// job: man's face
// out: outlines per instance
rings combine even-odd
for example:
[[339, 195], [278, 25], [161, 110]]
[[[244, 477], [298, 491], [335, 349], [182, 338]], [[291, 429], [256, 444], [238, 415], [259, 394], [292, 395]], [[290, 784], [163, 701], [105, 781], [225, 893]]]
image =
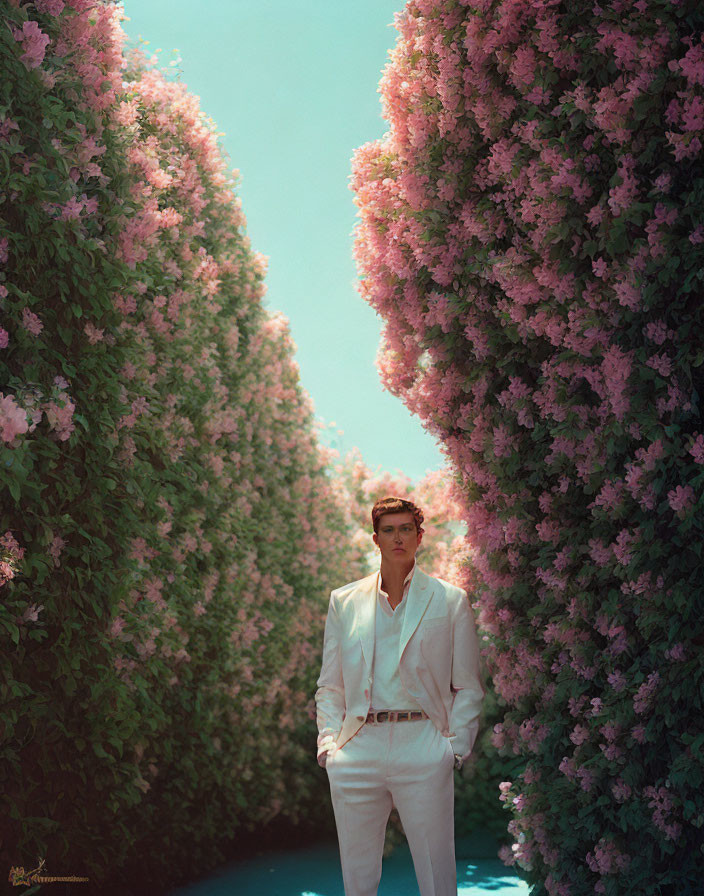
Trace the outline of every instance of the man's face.
[[416, 551], [422, 540], [422, 534], [417, 532], [413, 515], [410, 511], [384, 514], [379, 518], [378, 531], [373, 536], [374, 543], [379, 547], [383, 561], [395, 563], [401, 562], [405, 564], [413, 561]]

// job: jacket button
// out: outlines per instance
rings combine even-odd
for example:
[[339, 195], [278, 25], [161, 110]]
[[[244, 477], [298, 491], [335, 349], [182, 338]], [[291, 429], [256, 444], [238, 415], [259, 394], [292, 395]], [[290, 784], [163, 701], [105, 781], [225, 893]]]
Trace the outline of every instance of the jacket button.
[[357, 720], [360, 721], [364, 721], [365, 717], [363, 716], [357, 716]]

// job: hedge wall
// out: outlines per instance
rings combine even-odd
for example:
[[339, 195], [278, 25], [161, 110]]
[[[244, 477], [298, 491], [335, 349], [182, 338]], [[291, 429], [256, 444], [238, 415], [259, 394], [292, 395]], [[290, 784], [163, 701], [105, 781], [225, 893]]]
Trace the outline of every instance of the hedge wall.
[[382, 379], [442, 439], [462, 484], [469, 537], [477, 549], [479, 623], [490, 636], [484, 656], [506, 711], [493, 740], [504, 755], [521, 758], [523, 770], [501, 786], [515, 843], [501, 855], [531, 883], [533, 896], [698, 893], [704, 856], [703, 622], [704, 430], [701, 419], [704, 234], [702, 139], [704, 132], [704, 13], [697, 3], [654, 0], [559, 4], [525, 0], [410, 0], [395, 19], [399, 36], [381, 83], [388, 135], [356, 150], [352, 185], [361, 214], [355, 242], [363, 295], [386, 320]]
[[49, 874], [85, 874], [99, 887], [131, 885], [151, 891], [213, 866], [241, 833], [278, 817], [294, 821], [313, 813], [326, 783], [314, 760], [315, 729], [312, 705], [328, 588], [359, 575], [346, 554], [345, 521], [327, 474], [328, 457], [317, 445], [309, 400], [301, 390], [286, 322], [263, 309], [265, 260], [250, 248], [244, 216], [214, 130], [184, 86], [169, 81], [145, 59], [124, 53], [119, 8], [86, 0], [40, 0], [3, 6], [0, 40], [3, 74], [0, 84], [0, 484], [0, 633], [0, 787], [3, 865], [33, 868], [42, 856]]

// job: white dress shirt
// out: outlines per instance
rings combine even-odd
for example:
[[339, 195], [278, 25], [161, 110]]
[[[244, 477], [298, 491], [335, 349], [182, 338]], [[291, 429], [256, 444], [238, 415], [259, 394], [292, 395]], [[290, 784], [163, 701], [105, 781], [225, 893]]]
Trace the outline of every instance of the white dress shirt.
[[399, 644], [407, 602], [406, 598], [409, 591], [416, 565], [414, 560], [414, 564], [404, 581], [402, 598], [395, 610], [390, 606], [388, 594], [383, 590], [380, 570], [377, 579], [377, 590], [374, 651], [372, 671], [371, 706], [369, 711], [390, 710], [418, 710], [422, 707], [409, 693], [402, 684], [399, 673]]

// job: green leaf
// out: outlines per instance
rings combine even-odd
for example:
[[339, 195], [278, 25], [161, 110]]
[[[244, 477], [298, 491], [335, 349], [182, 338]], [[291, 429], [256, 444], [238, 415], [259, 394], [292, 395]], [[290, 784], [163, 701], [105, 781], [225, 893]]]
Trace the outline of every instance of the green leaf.
[[19, 482], [15, 479], [11, 479], [8, 484], [8, 487], [12, 496], [17, 504], [20, 504], [21, 490]]

